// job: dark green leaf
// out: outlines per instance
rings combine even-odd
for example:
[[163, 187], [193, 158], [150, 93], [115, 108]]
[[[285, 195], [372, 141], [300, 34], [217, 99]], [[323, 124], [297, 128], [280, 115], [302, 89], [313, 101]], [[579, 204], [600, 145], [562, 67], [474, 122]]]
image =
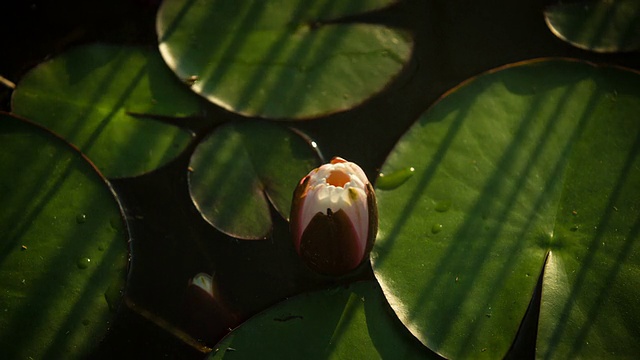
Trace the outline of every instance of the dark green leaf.
[[13, 95], [12, 108], [15, 113], [30, 118], [61, 135], [67, 140], [77, 146], [109, 177], [135, 176], [152, 170], [170, 161], [185, 148], [191, 138], [188, 131], [142, 116], [131, 116], [135, 114], [178, 117], [193, 116], [200, 112], [200, 100], [176, 79], [156, 52], [136, 47], [97, 45], [89, 45], [72, 50], [39, 65], [22, 78]]
[[322, 1], [294, 0], [264, 1], [260, 0], [172, 0], [163, 2], [158, 14], [157, 23], [160, 50], [166, 62], [181, 78], [193, 80], [192, 89], [216, 104], [241, 114], [271, 118], [309, 118], [352, 108], [382, 90], [404, 67], [411, 55], [413, 40], [406, 32], [374, 24], [339, 22], [339, 19], [392, 5], [396, 0]]
[[434, 359], [438, 357], [420, 344], [397, 320], [389, 310], [378, 286], [374, 281], [354, 283], [348, 287], [328, 290], [297, 296], [277, 305], [254, 317], [232, 332], [218, 344], [208, 359], [254, 359], [258, 358], [291, 359], [376, 359], [380, 358], [393, 359]]
[[636, 0], [591, 0], [593, 1], [561, 3], [550, 7], [545, 11], [545, 19], [550, 30], [559, 38], [577, 47], [598, 52], [608, 52], [631, 51], [640, 49], [640, 1]]
[[293, 192], [299, 180], [319, 164], [319, 157], [315, 148], [303, 137], [284, 127], [264, 122], [230, 123], [220, 127], [198, 146], [191, 159], [190, 166], [189, 187], [193, 201], [205, 219], [219, 230], [234, 237], [246, 239], [258, 239], [266, 237], [270, 231], [272, 222], [269, 207], [269, 201], [285, 219], [289, 218], [290, 209]]
[[127, 260], [127, 234], [119, 205], [106, 182], [78, 151], [40, 127], [0, 112], [0, 197], [2, 204], [0, 211], [0, 352], [2, 359], [82, 359], [103, 337], [109, 325], [109, 319], [118, 303], [126, 274]]
[[490, 72], [460, 85], [425, 113], [398, 143], [381, 169], [386, 174], [413, 167], [415, 174], [403, 184], [391, 190], [378, 189], [380, 232], [372, 254], [373, 269], [390, 303], [405, 325], [427, 346], [448, 358], [502, 358], [508, 352], [528, 305], [543, 267], [545, 271], [537, 348], [541, 356], [563, 358], [629, 356], [640, 353], [640, 311], [638, 274], [640, 270], [640, 125], [640, 74], [620, 69], [594, 66], [576, 61], [552, 60], [523, 63]]

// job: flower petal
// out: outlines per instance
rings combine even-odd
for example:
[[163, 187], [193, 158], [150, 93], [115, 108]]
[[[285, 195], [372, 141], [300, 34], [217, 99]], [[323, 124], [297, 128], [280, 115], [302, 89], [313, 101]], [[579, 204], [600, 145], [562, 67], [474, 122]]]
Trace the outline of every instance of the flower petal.
[[301, 225], [303, 214], [304, 208], [304, 201], [308, 188], [309, 176], [305, 176], [300, 182], [294, 191], [291, 209], [290, 220], [294, 244], [296, 249], [299, 249], [300, 245], [300, 241], [302, 234], [302, 230], [305, 228]]
[[340, 275], [356, 268], [364, 258], [364, 248], [358, 238], [357, 232], [345, 211], [341, 210], [335, 213], [331, 212], [327, 215], [320, 213], [316, 214], [303, 232], [300, 242], [299, 254], [313, 270], [330, 275]]

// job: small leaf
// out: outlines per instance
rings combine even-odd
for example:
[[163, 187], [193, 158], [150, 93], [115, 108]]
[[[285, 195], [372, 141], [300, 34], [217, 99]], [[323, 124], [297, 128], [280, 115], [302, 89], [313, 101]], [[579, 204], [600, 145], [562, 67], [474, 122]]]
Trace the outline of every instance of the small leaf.
[[219, 230], [234, 237], [245, 239], [264, 239], [270, 231], [272, 222], [269, 207], [269, 201], [286, 220], [289, 216], [293, 192], [301, 178], [320, 163], [318, 152], [301, 136], [284, 127], [264, 122], [243, 122], [223, 125], [217, 129], [197, 147], [190, 161], [189, 188], [194, 203], [206, 220]]
[[545, 12], [545, 20], [550, 30], [559, 38], [577, 47], [597, 52], [617, 52], [632, 51], [640, 49], [640, 1], [636, 0], [591, 0], [593, 1], [561, 3], [549, 7]]
[[381, 25], [345, 22], [339, 19], [383, 8], [397, 2], [393, 0], [336, 1], [284, 0], [274, 1], [250, 0], [172, 0], [164, 1], [158, 12], [157, 24], [160, 52], [169, 66], [182, 79], [193, 79], [192, 89], [212, 102], [225, 108], [246, 115], [273, 118], [311, 118], [352, 108], [382, 90], [406, 65], [412, 52], [413, 40], [406, 32]]
[[232, 332], [219, 343], [208, 359], [239, 358], [252, 359], [265, 357], [283, 359], [347, 359], [351, 358], [368, 359], [384, 358], [393, 359], [438, 359], [438, 357], [416, 341], [388, 310], [384, 299], [376, 283], [369, 281], [354, 283], [347, 287], [332, 289], [298, 296], [285, 301], [255, 316]]
[[157, 53], [143, 48], [94, 44], [74, 49], [39, 65], [24, 76], [19, 83], [13, 95], [12, 108], [14, 113], [27, 117], [47, 127], [78, 147], [109, 177], [123, 177], [139, 175], [152, 170], [167, 163], [184, 150], [191, 138], [189, 131], [146, 117], [143, 115], [178, 117], [194, 116], [201, 112], [201, 101], [176, 79]]
[[374, 272], [389, 302], [403, 322], [425, 345], [448, 358], [502, 358], [507, 354], [522, 321], [543, 268], [544, 274], [540, 320], [538, 324], [537, 351], [545, 358], [617, 357], [632, 357], [640, 352], [640, 312], [638, 274], [640, 270], [640, 120], [640, 73], [567, 60], [540, 60], [508, 66], [465, 82], [429, 109], [400, 140], [380, 170], [386, 174], [413, 167], [414, 175], [391, 190], [377, 189], [380, 229], [371, 257]]
[[0, 112], [0, 198], [3, 206], [0, 210], [0, 324], [0, 353], [3, 359], [84, 359], [103, 337], [109, 326], [109, 321], [120, 300], [127, 269], [127, 233], [119, 205], [106, 181], [81, 154], [59, 138], [40, 127]]

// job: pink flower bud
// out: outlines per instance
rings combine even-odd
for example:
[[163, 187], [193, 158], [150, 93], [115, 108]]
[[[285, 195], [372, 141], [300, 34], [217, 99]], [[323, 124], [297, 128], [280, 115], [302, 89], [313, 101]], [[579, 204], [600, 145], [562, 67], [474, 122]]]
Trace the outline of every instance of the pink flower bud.
[[198, 273], [193, 278], [188, 281], [188, 285], [186, 289], [183, 307], [185, 323], [183, 329], [193, 336], [199, 339], [204, 339], [208, 341], [218, 339], [226, 333], [226, 329], [236, 327], [240, 322], [236, 313], [228, 306], [226, 301], [224, 301], [217, 283], [214, 276], [204, 273]]
[[335, 156], [330, 163], [313, 170], [301, 180], [294, 192], [291, 211], [291, 230], [295, 249], [308, 266], [321, 273], [332, 275], [342, 275], [356, 268], [368, 255], [372, 247], [377, 231], [378, 223], [377, 208], [374, 190], [362, 169], [354, 163]]

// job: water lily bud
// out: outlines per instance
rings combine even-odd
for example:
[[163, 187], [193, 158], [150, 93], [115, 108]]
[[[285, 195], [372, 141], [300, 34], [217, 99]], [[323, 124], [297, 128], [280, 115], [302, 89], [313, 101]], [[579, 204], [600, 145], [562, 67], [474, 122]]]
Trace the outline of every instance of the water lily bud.
[[224, 335], [228, 329], [237, 326], [240, 322], [236, 315], [226, 304], [221, 295], [217, 282], [213, 276], [205, 273], [199, 273], [189, 280], [186, 289], [183, 307], [184, 311], [184, 320], [183, 327], [191, 336], [208, 341], [214, 341]]
[[372, 247], [377, 231], [378, 223], [377, 208], [374, 190], [362, 169], [354, 163], [335, 156], [330, 163], [313, 170], [300, 181], [294, 193], [291, 212], [291, 230], [295, 249], [308, 266], [321, 273], [332, 275], [342, 275], [356, 268], [368, 255]]

